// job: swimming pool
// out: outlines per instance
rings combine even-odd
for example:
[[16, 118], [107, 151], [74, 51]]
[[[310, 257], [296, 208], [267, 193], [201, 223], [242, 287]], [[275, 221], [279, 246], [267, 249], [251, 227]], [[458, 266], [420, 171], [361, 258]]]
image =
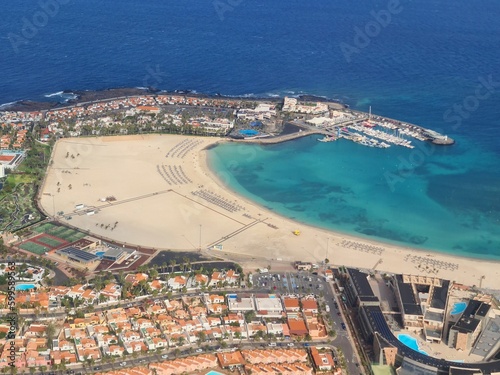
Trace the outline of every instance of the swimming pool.
[[412, 349], [425, 355], [428, 355], [428, 353], [420, 349], [417, 340], [411, 336], [406, 334], [400, 334], [397, 336], [399, 341], [401, 342], [406, 346]]
[[96, 252], [96, 256], [99, 256], [97, 257], [102, 258], [105, 252]]
[[452, 310], [450, 314], [453, 315], [458, 315], [462, 313], [464, 313], [463, 312], [467, 306], [467, 303], [465, 302], [456, 302], [458, 303], [454, 303]]
[[18, 284], [15, 286], [15, 290], [24, 291], [36, 288], [34, 284]]
[[225, 375], [220, 373], [219, 372], [215, 371], [214, 371], [213, 370], [209, 372], [204, 375]]
[[243, 129], [239, 131], [240, 134], [246, 136], [254, 136], [258, 134], [259, 134], [259, 132], [255, 130], [249, 129]]

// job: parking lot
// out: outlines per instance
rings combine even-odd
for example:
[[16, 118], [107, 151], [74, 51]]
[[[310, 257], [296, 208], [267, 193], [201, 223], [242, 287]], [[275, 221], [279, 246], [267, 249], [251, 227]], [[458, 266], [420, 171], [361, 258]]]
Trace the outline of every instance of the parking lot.
[[289, 272], [273, 273], [271, 272], [253, 275], [253, 279], [254, 289], [265, 289], [272, 293], [287, 294], [292, 294], [296, 293], [305, 294], [321, 294], [325, 289], [328, 284], [324, 277], [312, 274], [310, 272], [301, 271], [297, 272]]

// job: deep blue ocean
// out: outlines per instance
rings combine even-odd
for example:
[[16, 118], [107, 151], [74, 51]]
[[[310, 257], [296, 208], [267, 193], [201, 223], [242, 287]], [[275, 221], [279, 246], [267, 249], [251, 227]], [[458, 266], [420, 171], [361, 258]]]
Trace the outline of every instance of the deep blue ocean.
[[23, 99], [40, 100], [64, 100], [62, 96], [52, 94], [65, 90], [91, 90], [118, 87], [153, 86], [165, 90], [189, 89], [207, 93], [261, 96], [315, 94], [341, 100], [354, 108], [396, 118], [439, 130], [458, 140], [454, 146], [417, 151], [393, 147], [384, 151], [343, 142], [320, 144], [315, 137], [268, 147], [224, 145], [210, 152], [212, 167], [229, 176], [231, 188], [282, 214], [315, 225], [411, 246], [469, 256], [500, 259], [500, 21], [500, 4], [497, 0], [457, 1], [428, 0], [354, 1], [180, 0], [111, 1], [107, 0], [5, 0], [0, 15], [0, 104]]

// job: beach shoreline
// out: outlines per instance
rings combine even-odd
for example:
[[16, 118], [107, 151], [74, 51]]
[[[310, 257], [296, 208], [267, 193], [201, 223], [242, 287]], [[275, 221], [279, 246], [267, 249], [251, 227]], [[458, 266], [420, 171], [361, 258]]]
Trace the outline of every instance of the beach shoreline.
[[[222, 172], [211, 170], [208, 158], [209, 149], [229, 141], [225, 139], [176, 135], [114, 136], [116, 137], [70, 138], [60, 140], [54, 149], [53, 164], [49, 167], [39, 202], [47, 213], [65, 211], [57, 220], [77, 227], [93, 235], [106, 237], [125, 243], [146, 247], [176, 251], [204, 251], [227, 260], [239, 261], [244, 258], [242, 266], [249, 271], [273, 263], [290, 265], [295, 261], [309, 261], [320, 264], [328, 257], [329, 265], [354, 267], [374, 272], [401, 273], [439, 277], [468, 285], [495, 288], [500, 274], [498, 262], [449, 255], [442, 253], [394, 245], [341, 233], [288, 219], [233, 191], [226, 182], [229, 177]], [[162, 170], [182, 170], [189, 182], [167, 185]], [[75, 213], [76, 204], [84, 204], [97, 213], [90, 215]], [[120, 222], [113, 232], [102, 226], [116, 221]], [[188, 147], [181, 157], [171, 153], [180, 147]], [[103, 202], [99, 200], [109, 195], [116, 196], [116, 202]], [[136, 170], [141, 170], [140, 178], [131, 178]], [[74, 159], [66, 157], [67, 152], [76, 154]], [[70, 214], [74, 216], [70, 221], [66, 219]], [[301, 235], [293, 234], [298, 229]]]
[[[210, 165], [207, 154], [209, 150], [224, 142], [218, 142], [214, 145], [199, 152], [204, 156], [200, 158], [200, 167], [223, 189], [228, 190], [233, 194], [237, 196], [248, 204], [256, 206], [269, 215], [278, 217], [280, 221], [294, 223], [297, 228], [306, 228], [306, 230], [317, 231], [325, 235], [325, 237], [339, 241], [348, 241], [359, 242], [388, 250], [394, 255], [399, 255], [404, 257], [416, 257], [412, 259], [431, 259], [456, 264], [459, 266], [456, 270], [460, 273], [460, 268], [465, 268], [466, 263], [472, 262], [479, 270], [486, 266], [488, 271], [494, 271], [494, 265], [492, 268], [490, 263], [500, 264], [499, 260], [491, 260], [472, 257], [452, 255], [432, 249], [425, 249], [413, 248], [410, 246], [400, 245], [377, 239], [368, 239], [363, 237], [350, 234], [296, 221], [269, 209], [254, 201], [240, 194], [221, 181]], [[347, 262], [340, 263], [336, 262], [335, 254], [342, 250], [334, 247], [329, 250], [334, 254], [329, 257], [330, 265], [341, 266], [351, 266], [370, 270], [370, 268], [361, 266], [357, 261], [351, 262], [347, 259]], [[376, 270], [379, 272], [398, 273], [402, 272], [400, 265], [385, 267], [382, 261]], [[404, 273], [429, 275], [429, 273], [418, 269], [414, 271], [403, 266], [405, 270]], [[491, 287], [496, 287], [494, 279], [490, 278], [489, 285], [483, 277], [482, 287], [488, 285]], [[476, 274], [467, 276], [467, 282], [458, 280], [458, 282], [467, 283], [473, 281]], [[443, 277], [442, 273], [433, 274], [437, 277]], [[313, 258], [312, 260], [317, 262], [321, 258]], [[450, 273], [448, 272], [450, 280], [454, 280]], [[474, 282], [467, 285], [479, 285]], [[345, 254], [344, 253], [343, 258], [349, 258]], [[312, 259], [295, 259], [298, 260], [310, 260]], [[255, 253], [249, 253], [248, 255], [255, 255]], [[500, 275], [500, 273], [495, 272], [495, 275]], [[336, 246], [330, 242], [330, 246]]]

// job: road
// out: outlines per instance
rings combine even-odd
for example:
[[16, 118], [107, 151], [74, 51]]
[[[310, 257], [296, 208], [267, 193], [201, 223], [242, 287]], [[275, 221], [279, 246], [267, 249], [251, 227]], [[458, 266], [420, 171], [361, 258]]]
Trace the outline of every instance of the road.
[[[335, 291], [332, 281], [327, 281], [323, 276], [315, 275], [310, 272], [302, 271], [297, 272], [288, 272], [276, 274], [272, 272], [253, 276], [254, 288], [264, 289], [268, 292], [273, 292], [281, 294], [313, 294], [318, 297], [323, 298], [325, 303], [330, 307], [330, 316], [333, 323], [333, 328], [337, 333], [331, 344], [341, 350], [345, 356], [347, 370], [349, 374], [363, 374], [363, 369], [359, 361], [352, 336], [348, 329], [349, 326], [345, 320], [343, 311], [339, 309], [342, 303], [339, 296]], [[342, 323], [345, 324], [346, 329], [342, 328]], [[279, 279], [276, 275], [280, 275]]]
[[[334, 347], [340, 349], [344, 355], [348, 374], [363, 374], [355, 348], [353, 339], [348, 329], [349, 325], [345, 324], [346, 329], [342, 328], [342, 324], [345, 323], [343, 312], [338, 308], [341, 303], [339, 296], [335, 291], [332, 282], [326, 280], [323, 276], [315, 275], [309, 272], [302, 271], [300, 272], [282, 272], [278, 274], [269, 273], [254, 275], [253, 280], [254, 287], [250, 289], [220, 289], [234, 293], [244, 292], [249, 293], [308, 294], [312, 294], [331, 308], [329, 313], [336, 335], [333, 339], [319, 342], [315, 341], [313, 345], [320, 345]], [[126, 367], [132, 367], [151, 362], [165, 361], [161, 354], [154, 353], [134, 358], [119, 358], [113, 363], [97, 364], [91, 368], [83, 368], [81, 364], [71, 367], [75, 374], [89, 374], [121, 368], [120, 363], [126, 362]], [[267, 347], [268, 343], [263, 341], [235, 340], [228, 339], [229, 348], [224, 350], [229, 350], [239, 347], [245, 349]], [[128, 307], [143, 303], [143, 299], [155, 299], [151, 297], [145, 297], [132, 301], [123, 301], [104, 306], [95, 306], [95, 311], [105, 310], [115, 306]], [[196, 351], [201, 349], [195, 345], [190, 347], [181, 347], [178, 358], [197, 354]], [[208, 350], [202, 352], [216, 352], [221, 347], [219, 342], [208, 342], [201, 347]], [[290, 341], [276, 342], [276, 347], [287, 347], [291, 345], [298, 347], [304, 347], [303, 343], [294, 343]], [[62, 317], [67, 314], [65, 312], [47, 314], [47, 318]], [[71, 370], [59, 371], [48, 371], [43, 374], [69, 374]], [[171, 349], [165, 352], [169, 359], [175, 358], [174, 351]], [[200, 291], [186, 293], [186, 295], [199, 295]], [[23, 315], [24, 318], [34, 318], [34, 315]], [[35, 374], [42, 375], [41, 371]], [[214, 293], [219, 292], [214, 289]]]

